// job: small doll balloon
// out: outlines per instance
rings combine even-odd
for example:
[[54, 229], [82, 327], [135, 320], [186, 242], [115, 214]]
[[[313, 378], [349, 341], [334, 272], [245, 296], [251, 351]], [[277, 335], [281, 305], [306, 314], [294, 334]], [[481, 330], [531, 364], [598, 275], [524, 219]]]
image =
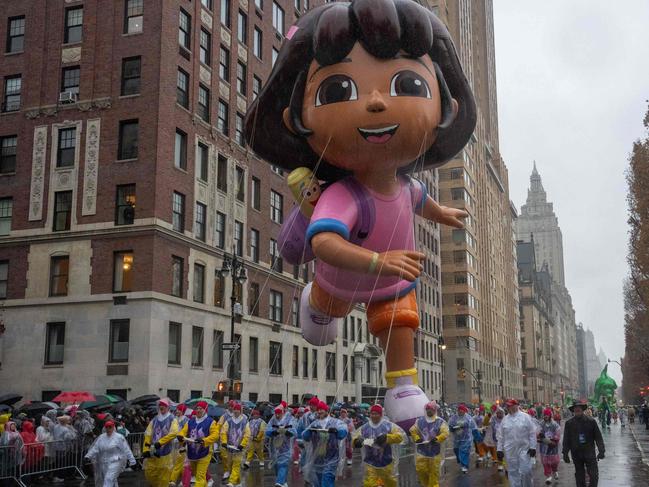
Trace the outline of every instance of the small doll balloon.
[[425, 255], [415, 250], [414, 215], [461, 229], [465, 211], [439, 206], [427, 192], [425, 185], [409, 176], [415, 172], [432, 169], [451, 159], [464, 147], [474, 129], [476, 117], [475, 102], [449, 34], [442, 22], [431, 12], [411, 0], [356, 0], [326, 4], [308, 12], [289, 30], [270, 77], [246, 116], [246, 139], [255, 152], [269, 162], [291, 171], [299, 167], [309, 167], [324, 187], [306, 227], [293, 241], [304, 240], [304, 256], [312, 252], [316, 259], [315, 279], [304, 288], [300, 304], [300, 323], [305, 339], [318, 346], [334, 342], [341, 321], [356, 303], [365, 303], [369, 331], [378, 338], [386, 356], [386, 414], [402, 427], [409, 427], [429, 400], [418, 386], [412, 341], [420, 322], [415, 291]]

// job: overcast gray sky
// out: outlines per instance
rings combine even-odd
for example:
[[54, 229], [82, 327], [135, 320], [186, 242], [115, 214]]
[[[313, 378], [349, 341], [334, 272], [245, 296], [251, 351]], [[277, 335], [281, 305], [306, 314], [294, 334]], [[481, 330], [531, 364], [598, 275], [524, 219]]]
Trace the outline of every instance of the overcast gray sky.
[[[537, 164], [548, 198], [553, 203], [563, 234], [566, 283], [572, 295], [577, 320], [594, 331], [597, 347], [601, 346], [610, 358], [619, 359], [624, 353], [622, 284], [627, 272], [627, 216], [625, 171], [633, 141], [643, 134], [642, 120], [649, 96], [649, 2], [645, 0], [626, 0], [616, 3], [594, 0], [547, 0], [543, 2], [512, 0], [494, 0], [500, 139], [501, 152], [509, 169], [511, 198], [519, 209], [526, 199], [533, 159]], [[620, 384], [621, 374], [617, 365], [612, 363], [610, 373]]]

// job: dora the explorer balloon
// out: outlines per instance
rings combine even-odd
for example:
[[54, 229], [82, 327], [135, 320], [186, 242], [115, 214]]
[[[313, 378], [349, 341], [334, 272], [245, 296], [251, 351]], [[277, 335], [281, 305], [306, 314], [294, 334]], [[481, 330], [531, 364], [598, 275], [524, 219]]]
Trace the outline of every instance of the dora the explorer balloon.
[[305, 287], [301, 297], [300, 322], [305, 339], [318, 346], [334, 342], [342, 318], [348, 314], [354, 303], [366, 303], [369, 331], [379, 339], [386, 356], [386, 409], [390, 418], [406, 428], [423, 410], [428, 399], [417, 384], [417, 371], [414, 367], [413, 337], [419, 323], [415, 289], [425, 255], [415, 250], [414, 215], [458, 228], [462, 227], [463, 211], [439, 206], [428, 194], [424, 185], [406, 175], [439, 166], [456, 155], [467, 142], [475, 126], [475, 102], [449, 34], [442, 22], [431, 12], [410, 0], [355, 0], [350, 3], [328, 3], [303, 15], [288, 33], [270, 77], [246, 116], [246, 135], [249, 145], [265, 160], [290, 170], [303, 166], [311, 168], [318, 178], [328, 184], [318, 200], [304, 237], [317, 258], [315, 279]]

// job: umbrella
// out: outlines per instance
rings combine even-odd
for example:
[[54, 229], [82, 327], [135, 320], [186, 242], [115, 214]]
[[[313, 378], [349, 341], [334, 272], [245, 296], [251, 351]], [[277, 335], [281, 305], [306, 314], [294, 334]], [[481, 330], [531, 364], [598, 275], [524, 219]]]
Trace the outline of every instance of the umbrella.
[[90, 409], [95, 408], [99, 406], [106, 405], [110, 405], [122, 402], [125, 400], [118, 396], [106, 394], [107, 395], [97, 395], [95, 401], [87, 401], [83, 402], [78, 406], [82, 409]]
[[11, 412], [12, 410], [11, 406], [10, 406], [6, 404], [0, 404], [0, 413], [2, 413], [6, 411]]
[[16, 412], [19, 413], [21, 412], [35, 414], [42, 413], [53, 409], [51, 405], [45, 403], [39, 402], [25, 404], [19, 408]]
[[192, 407], [192, 409], [195, 405], [195, 404], [201, 401], [205, 401], [208, 405], [209, 406], [218, 406], [218, 403], [217, 403], [213, 400], [209, 398], [193, 398], [195, 399], [190, 399], [186, 401], [185, 402], [186, 405]]
[[139, 404], [145, 404], [154, 402], [159, 401], [160, 397], [154, 394], [148, 394], [150, 395], [146, 395], [140, 396], [130, 401], [129, 401], [132, 405]]
[[209, 416], [213, 418], [220, 418], [225, 412], [225, 408], [222, 407], [217, 405], [209, 405], [208, 408], [207, 412], [208, 416]]
[[361, 403], [360, 406], [361, 409], [369, 409], [371, 406], [367, 403]]
[[84, 391], [66, 391], [68, 392], [63, 392], [54, 397], [52, 401], [62, 403], [80, 403], [86, 401], [95, 401], [96, 397], [92, 394], [88, 392]]
[[1, 396], [0, 397], [0, 404], [5, 404], [9, 406], [11, 406], [22, 399], [23, 396], [22, 396], [18, 394], [10, 393], [12, 394], [5, 394]]

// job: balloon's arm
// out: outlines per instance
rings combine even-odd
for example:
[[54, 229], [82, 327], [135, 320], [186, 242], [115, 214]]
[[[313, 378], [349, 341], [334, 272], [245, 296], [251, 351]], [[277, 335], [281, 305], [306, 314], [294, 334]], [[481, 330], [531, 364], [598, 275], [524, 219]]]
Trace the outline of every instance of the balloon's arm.
[[431, 196], [428, 195], [420, 215], [429, 220], [437, 222], [441, 224], [457, 228], [464, 228], [463, 219], [469, 215], [466, 211], [439, 205]]
[[317, 257], [331, 266], [352, 271], [361, 272], [366, 272], [369, 268], [371, 264], [373, 256], [373, 252], [351, 243], [338, 234], [333, 232], [323, 232], [315, 235], [310, 242], [314, 253]]

